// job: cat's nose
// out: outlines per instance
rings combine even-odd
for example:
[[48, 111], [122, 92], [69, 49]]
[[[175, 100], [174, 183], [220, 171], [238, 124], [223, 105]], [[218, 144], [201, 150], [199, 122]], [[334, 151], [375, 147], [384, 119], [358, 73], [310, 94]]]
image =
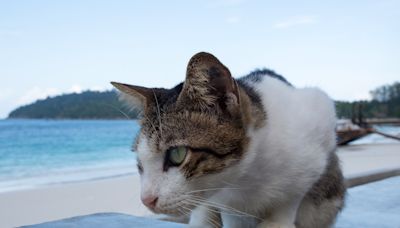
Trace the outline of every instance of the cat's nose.
[[143, 203], [143, 204], [152, 209], [154, 209], [158, 200], [158, 197], [153, 195], [149, 195], [145, 196], [142, 196], [141, 199]]

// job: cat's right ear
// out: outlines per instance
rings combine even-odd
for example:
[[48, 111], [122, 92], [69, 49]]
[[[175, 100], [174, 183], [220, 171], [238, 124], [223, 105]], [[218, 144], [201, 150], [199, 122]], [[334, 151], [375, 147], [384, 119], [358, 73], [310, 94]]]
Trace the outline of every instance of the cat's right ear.
[[115, 82], [111, 82], [111, 83], [114, 87], [120, 91], [119, 98], [125, 103], [129, 106], [129, 108], [142, 111], [147, 110], [150, 104], [150, 103], [154, 96], [154, 93], [152, 89], [144, 87], [131, 85], [122, 83]]

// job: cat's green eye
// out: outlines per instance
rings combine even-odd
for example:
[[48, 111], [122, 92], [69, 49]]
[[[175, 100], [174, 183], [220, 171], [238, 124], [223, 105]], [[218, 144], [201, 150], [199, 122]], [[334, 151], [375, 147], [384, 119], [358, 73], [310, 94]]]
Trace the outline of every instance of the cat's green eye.
[[169, 151], [169, 156], [168, 158], [169, 160], [172, 164], [177, 166], [181, 164], [184, 160], [187, 154], [187, 148], [183, 146], [179, 146], [174, 148]]

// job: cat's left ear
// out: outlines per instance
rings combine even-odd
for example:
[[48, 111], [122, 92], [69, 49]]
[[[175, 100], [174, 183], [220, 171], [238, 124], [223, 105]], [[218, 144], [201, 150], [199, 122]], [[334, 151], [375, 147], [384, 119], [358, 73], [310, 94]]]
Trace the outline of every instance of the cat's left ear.
[[149, 107], [154, 97], [154, 93], [152, 89], [144, 87], [131, 85], [122, 83], [115, 82], [111, 82], [112, 85], [121, 92], [119, 98], [124, 102], [131, 108], [134, 109], [141, 111], [146, 111]]
[[237, 108], [240, 103], [240, 99], [238, 85], [231, 75], [229, 69], [222, 64], [216, 57], [211, 54], [203, 52], [200, 52], [192, 57], [188, 63], [186, 77], [181, 94], [179, 96], [177, 101], [193, 105], [202, 110], [216, 107], [217, 106], [222, 110], [226, 110], [230, 112]]

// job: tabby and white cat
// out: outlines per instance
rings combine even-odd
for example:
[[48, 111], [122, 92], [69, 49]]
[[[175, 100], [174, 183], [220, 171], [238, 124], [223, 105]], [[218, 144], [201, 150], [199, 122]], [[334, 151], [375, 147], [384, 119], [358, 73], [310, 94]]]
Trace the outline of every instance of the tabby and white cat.
[[189, 60], [185, 81], [172, 89], [148, 88], [113, 82], [111, 83], [122, 92], [121, 97], [133, 107], [142, 109], [141, 128], [133, 149], [137, 152], [138, 169], [141, 175], [141, 197], [144, 204], [154, 212], [176, 216], [185, 215], [190, 216], [189, 227], [195, 227], [330, 227], [344, 204], [345, 187], [335, 151], [336, 146], [335, 131], [336, 120], [333, 102], [320, 90], [313, 88], [297, 89], [293, 87], [282, 77], [269, 70], [256, 71], [245, 77], [234, 79], [227, 68], [213, 55], [206, 53], [198, 53]]

